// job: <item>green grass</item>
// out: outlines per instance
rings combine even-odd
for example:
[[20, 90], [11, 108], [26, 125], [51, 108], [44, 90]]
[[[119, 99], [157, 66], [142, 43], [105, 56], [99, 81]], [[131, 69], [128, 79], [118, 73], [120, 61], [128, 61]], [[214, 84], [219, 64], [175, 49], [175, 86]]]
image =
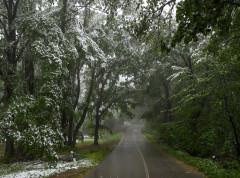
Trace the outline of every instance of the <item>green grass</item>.
[[[85, 150], [81, 150], [83, 151], [87, 159], [88, 158], [94, 160], [94, 162], [99, 163], [103, 161], [106, 156], [107, 155], [111, 152], [114, 147], [114, 144], [120, 141], [123, 135], [123, 133], [119, 133], [117, 134], [112, 135], [108, 138], [103, 140], [99, 140], [99, 144], [101, 144], [97, 147], [93, 147], [89, 149]], [[93, 141], [88, 141], [85, 143], [78, 143], [77, 148], [83, 146], [89, 146], [93, 144]]]
[[203, 158], [190, 156], [190, 155], [186, 153], [172, 148], [164, 145], [159, 144], [154, 136], [149, 133], [143, 132], [144, 136], [150, 141], [161, 148], [163, 151], [188, 165], [195, 167], [197, 170], [205, 174], [207, 177], [212, 178], [239, 178], [240, 176], [240, 166], [239, 162], [235, 160], [231, 162], [225, 163], [225, 168], [223, 168], [222, 163], [214, 161], [214, 162], [210, 159]]
[[106, 144], [112, 142], [119, 142], [121, 139], [123, 135], [123, 134], [121, 131], [120, 133], [114, 134], [110, 136], [110, 137], [106, 139], [100, 140], [99, 141], [100, 144]]
[[[99, 145], [97, 146], [93, 146], [93, 142], [92, 140], [83, 142], [84, 143], [77, 143], [76, 147], [75, 148], [67, 147], [60, 151], [58, 154], [70, 154], [70, 151], [73, 151], [79, 155], [79, 159], [91, 159], [96, 165], [100, 163], [105, 159], [107, 155], [111, 153], [111, 152], [119, 141], [120, 141], [123, 135], [123, 133], [119, 133], [112, 135], [105, 139], [99, 140]], [[80, 178], [87, 174], [93, 167], [89, 167], [91, 168], [85, 168], [85, 169], [81, 171], [81, 175], [77, 176], [73, 176], [79, 178]]]
[[101, 162], [105, 159], [106, 155], [108, 155], [112, 150], [112, 148], [106, 147], [102, 147], [98, 149], [93, 151], [89, 151], [87, 155], [87, 158], [93, 160], [95, 160], [93, 161], [97, 164]]
[[[77, 143], [75, 148], [69, 147], [67, 146], [60, 150], [58, 152], [59, 155], [63, 155], [70, 154], [71, 151], [73, 151], [78, 154], [80, 154], [84, 153], [88, 150], [94, 150], [101, 149], [101, 147], [105, 145], [112, 144], [116, 143], [120, 141], [123, 135], [123, 134], [121, 131], [120, 133], [114, 134], [105, 139], [100, 139], [99, 142], [99, 146], [93, 146], [94, 141], [92, 140], [88, 140], [81, 143], [82, 142]], [[87, 150], [85, 149], [86, 147], [87, 149]]]

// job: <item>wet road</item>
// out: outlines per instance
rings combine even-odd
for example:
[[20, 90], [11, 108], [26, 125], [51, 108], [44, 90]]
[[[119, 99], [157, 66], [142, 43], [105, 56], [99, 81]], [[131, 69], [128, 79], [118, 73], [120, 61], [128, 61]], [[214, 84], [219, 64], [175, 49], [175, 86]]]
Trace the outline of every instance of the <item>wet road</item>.
[[143, 137], [141, 133], [142, 125], [135, 125], [128, 128], [123, 138], [113, 152], [98, 166], [87, 175], [83, 178], [203, 178], [204, 176], [200, 174], [193, 170], [189, 167], [177, 162], [173, 159], [169, 157], [165, 154], [157, 147], [152, 144]]

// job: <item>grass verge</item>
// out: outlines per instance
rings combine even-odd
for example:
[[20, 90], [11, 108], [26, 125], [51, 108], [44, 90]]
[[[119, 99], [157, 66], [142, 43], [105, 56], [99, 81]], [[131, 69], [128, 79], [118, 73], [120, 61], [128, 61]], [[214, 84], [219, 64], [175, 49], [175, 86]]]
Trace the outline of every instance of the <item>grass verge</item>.
[[74, 178], [81, 178], [84, 176], [100, 163], [107, 157], [116, 146], [121, 139], [123, 135], [123, 133], [119, 133], [113, 135], [108, 138], [103, 140], [99, 140], [99, 144], [98, 146], [94, 146], [93, 144], [93, 140], [89, 140], [85, 142], [81, 143], [77, 143], [76, 147], [73, 149], [68, 147], [60, 151], [59, 154], [68, 154], [71, 152], [69, 151], [74, 151], [79, 157], [79, 159], [88, 159], [93, 160], [94, 164], [94, 166], [86, 168], [74, 170], [70, 170], [54, 176], [49, 177], [52, 178], [56, 178], [54, 177], [61, 178], [67, 177]]
[[191, 156], [188, 154], [179, 150], [176, 150], [170, 147], [163, 145], [159, 144], [153, 134], [143, 131], [143, 134], [149, 141], [158, 146], [165, 152], [170, 155], [174, 157], [188, 165], [194, 167], [199, 171], [203, 173], [208, 177], [211, 178], [239, 178], [240, 176], [240, 166], [239, 162], [235, 160], [231, 162], [225, 163], [224, 168], [221, 162], [213, 161], [211, 159], [196, 157]]
[[[51, 167], [48, 162], [45, 162], [41, 160], [37, 160], [22, 162], [17, 162], [9, 164], [3, 164], [4, 157], [0, 155], [0, 177], [17, 177], [15, 176], [22, 177], [52, 177], [50, 178], [56, 177], [61, 178], [69, 177], [80, 178], [87, 174], [88, 172], [105, 159], [106, 156], [114, 149], [117, 144], [121, 139], [124, 133], [119, 133], [117, 134], [105, 137], [105, 139], [99, 141], [100, 145], [96, 146], [93, 145], [93, 140], [88, 140], [83, 143], [77, 143], [75, 148], [70, 147], [66, 147], [62, 149], [57, 153], [59, 156], [60, 160], [56, 162], [56, 166]], [[76, 164], [73, 163], [70, 154], [71, 151], [74, 151], [76, 154], [78, 159]]]

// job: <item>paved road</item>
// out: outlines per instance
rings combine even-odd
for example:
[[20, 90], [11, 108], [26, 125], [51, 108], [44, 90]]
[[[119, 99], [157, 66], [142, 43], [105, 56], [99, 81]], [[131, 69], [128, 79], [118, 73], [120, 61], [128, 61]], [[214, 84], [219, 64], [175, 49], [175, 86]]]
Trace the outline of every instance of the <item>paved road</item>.
[[178, 163], [173, 159], [169, 157], [165, 154], [157, 147], [152, 144], [143, 137], [141, 133], [142, 125], [138, 125], [134, 126], [131, 126], [126, 132], [123, 138], [120, 142], [116, 148], [103, 162], [87, 175], [86, 174], [85, 178], [203, 178], [204, 176], [200, 174], [188, 167], [180, 163]]

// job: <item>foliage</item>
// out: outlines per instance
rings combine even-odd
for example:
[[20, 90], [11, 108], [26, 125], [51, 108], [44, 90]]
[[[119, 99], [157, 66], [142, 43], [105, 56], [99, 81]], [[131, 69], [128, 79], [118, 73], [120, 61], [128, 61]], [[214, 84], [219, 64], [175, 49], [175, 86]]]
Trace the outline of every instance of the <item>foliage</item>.
[[[3, 134], [3, 137], [8, 139], [15, 140], [16, 144], [23, 144], [26, 148], [32, 151], [28, 153], [35, 157], [37, 155], [41, 157], [42, 151], [46, 150], [45, 154], [48, 156], [52, 155], [54, 150], [61, 144], [62, 137], [59, 128], [58, 122], [59, 112], [56, 103], [50, 98], [45, 97], [41, 97], [37, 99], [30, 97], [18, 97], [9, 104], [6, 111], [2, 113], [1, 128], [1, 134]], [[39, 114], [39, 110], [44, 111]]]
[[[112, 134], [112, 130], [108, 128], [108, 127], [104, 125], [100, 125], [99, 128], [99, 138], [104, 140], [109, 138], [109, 136], [110, 138]], [[91, 130], [92, 130], [92, 133], [90, 133], [90, 137], [91, 135], [93, 138], [94, 134], [94, 130], [96, 126], [94, 125], [96, 124], [90, 123], [86, 128], [86, 129]]]
[[98, 131], [102, 129], [101, 123], [106, 118], [112, 117], [112, 111], [115, 110], [130, 117], [130, 108], [140, 103], [146, 106], [149, 110], [143, 116], [150, 126], [156, 133], [158, 141], [186, 151], [190, 154], [205, 157], [209, 157], [214, 154], [223, 157], [235, 157], [239, 158], [240, 154], [240, 92], [239, 71], [240, 73], [239, 20], [240, 14], [238, 1], [213, 0], [209, 1], [184, 0], [177, 3], [177, 0], [137, 1], [90, 1], [86, 3], [71, 0], [67, 1], [63, 0], [57, 2], [48, 0], [34, 1], [17, 1], [2, 1], [0, 8], [0, 139], [6, 141], [6, 147], [5, 154], [9, 160], [15, 157], [32, 159], [44, 155], [50, 159], [55, 157], [56, 150], [64, 144], [74, 147], [78, 133], [86, 118], [94, 118], [95, 144], [98, 144], [98, 137], [107, 136]]
[[89, 154], [87, 158], [94, 160], [96, 163], [99, 163], [103, 161], [107, 153], [108, 154], [109, 153], [111, 149], [107, 148], [103, 148], [101, 149], [96, 152]]
[[[214, 154], [223, 157], [234, 157], [238, 159], [240, 154], [239, 129], [239, 79], [238, 75], [239, 71], [239, 19], [239, 1], [199, 1], [185, 0], [180, 2], [176, 5], [176, 1], [160, 1], [156, 3], [149, 2], [140, 12], [137, 17], [147, 23], [147, 28], [143, 30], [143, 37], [149, 45], [145, 49], [143, 58], [147, 58], [150, 65], [146, 65], [149, 72], [144, 80], [145, 82], [140, 88], [145, 91], [145, 104], [149, 108], [143, 117], [148, 123], [150, 127], [154, 130], [159, 142], [167, 144], [175, 148], [179, 148], [194, 156], [209, 157]], [[164, 3], [171, 7], [176, 6], [176, 19], [169, 18], [168, 13], [164, 14], [161, 10], [165, 8]], [[144, 11], [147, 15], [144, 19]]]
[[[239, 9], [240, 4], [236, 1], [225, 1], [221, 0], [215, 1], [214, 0], [210, 1], [198, 1], [186, 0], [180, 2], [177, 7], [177, 12], [176, 19], [179, 24], [178, 29], [175, 35], [174, 41], [181, 41], [184, 37], [184, 41], [187, 43], [192, 40], [197, 40], [198, 38], [197, 34], [201, 33], [205, 35], [211, 32], [216, 32], [222, 35], [228, 33], [232, 27], [235, 27], [235, 23], [239, 23], [235, 20], [239, 15]], [[217, 30], [214, 28], [216, 26]]]
[[[125, 85], [130, 90], [128, 81], [119, 83], [119, 75], [125, 76], [130, 75], [129, 65], [123, 65], [125, 61], [129, 61], [132, 56], [133, 52], [129, 50], [130, 42], [125, 40], [128, 36], [126, 32], [122, 30], [118, 31], [113, 30], [117, 25], [121, 23], [119, 19], [114, 23], [108, 26], [106, 25], [107, 15], [102, 6], [102, 2], [98, 1], [90, 1], [86, 4], [71, 0], [55, 2], [46, 0], [38, 1], [7, 1], [1, 2], [0, 13], [0, 109], [1, 113], [0, 122], [0, 138], [6, 142], [5, 154], [9, 162], [11, 158], [24, 159], [32, 159], [43, 156], [50, 159], [54, 158], [56, 150], [68, 142], [68, 145], [75, 146], [76, 136], [89, 111], [96, 115], [93, 109], [96, 105], [99, 96], [97, 92], [101, 87], [101, 83], [105, 83], [104, 94], [104, 98], [101, 98], [101, 118], [111, 114], [110, 110], [118, 101], [123, 103], [124, 98], [122, 96], [128, 91], [121, 86]], [[119, 69], [114, 74], [115, 69]]]

